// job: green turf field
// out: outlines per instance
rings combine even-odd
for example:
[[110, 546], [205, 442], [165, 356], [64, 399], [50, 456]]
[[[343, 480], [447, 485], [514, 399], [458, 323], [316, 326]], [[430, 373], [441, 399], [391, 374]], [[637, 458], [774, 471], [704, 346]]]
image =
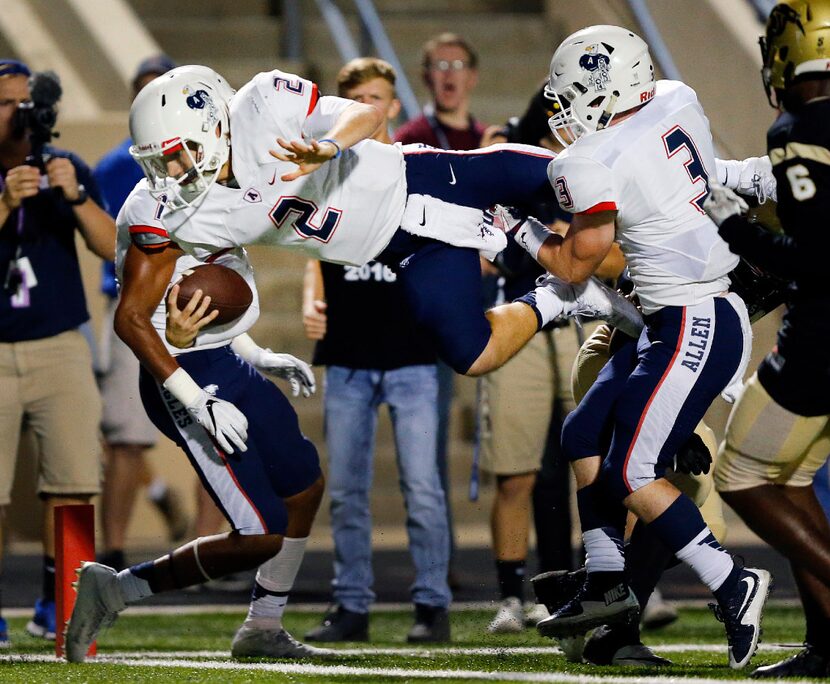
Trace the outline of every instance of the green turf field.
[[[453, 642], [444, 648], [409, 648], [403, 638], [411, 623], [410, 612], [377, 612], [371, 616], [371, 643], [338, 645], [337, 657], [312, 661], [231, 661], [228, 656], [230, 641], [245, 612], [176, 615], [160, 614], [123, 615], [116, 625], [99, 638], [99, 660], [78, 666], [54, 661], [52, 645], [25, 635], [23, 617], [9, 620], [13, 648], [0, 654], [0, 682], [183, 682], [363, 682], [560, 681], [564, 682], [631, 681], [663, 682], [670, 678], [687, 678], [700, 684], [715, 679], [743, 679], [755, 665], [773, 662], [794, 651], [779, 648], [783, 644], [795, 647], [803, 637], [803, 618], [797, 608], [769, 607], [765, 613], [763, 645], [747, 671], [737, 672], [728, 669], [723, 628], [706, 609], [683, 609], [679, 621], [662, 631], [645, 634], [645, 642], [676, 663], [671, 667], [653, 671], [568, 664], [551, 641], [540, 637], [532, 629], [516, 635], [489, 635], [484, 631], [492, 611], [458, 610], [452, 614]], [[321, 611], [293, 612], [286, 619], [287, 629], [299, 637], [318, 622]]]

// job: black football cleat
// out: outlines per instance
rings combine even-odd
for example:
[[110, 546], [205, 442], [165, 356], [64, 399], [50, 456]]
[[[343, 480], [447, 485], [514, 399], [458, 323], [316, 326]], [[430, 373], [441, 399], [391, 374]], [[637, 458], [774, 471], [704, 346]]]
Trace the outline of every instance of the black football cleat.
[[535, 576], [530, 580], [536, 596], [536, 602], [544, 605], [552, 615], [574, 597], [584, 583], [586, 576], [585, 567], [573, 571], [561, 570], [545, 572]]
[[757, 649], [761, 634], [761, 622], [764, 606], [770, 589], [771, 575], [767, 570], [743, 568], [736, 584], [730, 595], [718, 600], [718, 604], [710, 604], [717, 619], [724, 623], [728, 642], [729, 666], [733, 669], [741, 669], [747, 665]]
[[798, 653], [774, 664], [758, 667], [752, 672], [751, 677], [758, 679], [775, 679], [796, 677], [819, 678], [827, 678], [830, 674], [830, 655], [818, 652], [815, 647], [809, 644], [805, 644], [805, 648]]
[[596, 581], [592, 580], [592, 575], [588, 574], [585, 581], [576, 596], [549, 617], [537, 623], [537, 630], [543, 636], [560, 638], [584, 634], [589, 630], [607, 624], [628, 623], [639, 618], [639, 605], [637, 599], [622, 577], [623, 573], [619, 573], [621, 582], [599, 587]]
[[305, 640], [311, 642], [329, 642], [356, 641], [364, 642], [369, 640], [369, 613], [359, 613], [348, 610], [337, 604], [325, 615], [321, 624], [305, 634]]
[[616, 626], [602, 626], [596, 629], [585, 643], [582, 655], [583, 659], [590, 664], [606, 666], [641, 667], [661, 667], [671, 665], [671, 661], [657, 655], [639, 640], [637, 626]]

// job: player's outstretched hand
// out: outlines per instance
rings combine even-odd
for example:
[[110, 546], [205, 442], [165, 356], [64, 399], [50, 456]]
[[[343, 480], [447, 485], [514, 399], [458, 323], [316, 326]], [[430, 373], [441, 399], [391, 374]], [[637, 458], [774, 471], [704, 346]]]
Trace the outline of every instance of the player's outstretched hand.
[[179, 291], [179, 285], [175, 283], [168, 293], [166, 302], [167, 310], [165, 337], [170, 344], [178, 348], [189, 348], [193, 343], [200, 330], [211, 323], [219, 314], [219, 310], [215, 309], [206, 314], [211, 302], [210, 296], [202, 296], [202, 290], [197, 290], [184, 309], [179, 309], [177, 303]]
[[722, 185], [713, 182], [710, 193], [704, 201], [703, 208], [715, 224], [719, 227], [729, 218], [736, 215], [744, 214], [749, 208], [746, 202], [738, 194]]
[[324, 163], [337, 156], [339, 149], [334, 143], [328, 142], [321, 143], [314, 139], [308, 141], [296, 140], [289, 141], [279, 136], [276, 141], [282, 150], [269, 149], [269, 154], [279, 160], [296, 164], [298, 168], [293, 172], [282, 175], [280, 180], [288, 182], [309, 174], [315, 171]]
[[316, 384], [313, 371], [309, 364], [289, 354], [273, 352], [269, 349], [263, 349], [255, 365], [259, 370], [289, 381], [293, 397], [297, 397], [301, 390], [304, 397], [308, 397], [316, 392]]

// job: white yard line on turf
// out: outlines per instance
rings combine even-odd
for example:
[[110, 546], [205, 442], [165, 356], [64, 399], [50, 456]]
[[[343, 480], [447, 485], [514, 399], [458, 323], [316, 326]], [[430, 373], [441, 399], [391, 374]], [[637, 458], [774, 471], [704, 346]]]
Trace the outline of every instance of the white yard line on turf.
[[[237, 671], [255, 671], [312, 676], [382, 677], [416, 679], [457, 679], [526, 682], [561, 682], [565, 684], [665, 684], [665, 676], [622, 676], [580, 675], [556, 672], [529, 673], [525, 672], [493, 672], [472, 670], [384, 668], [358, 667], [341, 665], [330, 666], [293, 663], [240, 663], [225, 661], [179, 660], [161, 658], [144, 660], [124, 658], [105, 660], [106, 664], [117, 664], [135, 667], [167, 667]], [[746, 679], [685, 678], [679, 677], [674, 680], [686, 684], [745, 684]], [[53, 656], [20, 655], [16, 656], [0, 656], [0, 663], [56, 662]], [[811, 684], [811, 680], [792, 680], [804, 684]], [[94, 670], [90, 668], [88, 672], [91, 676]]]
[[[522, 655], [562, 655], [557, 646], [525, 647], [507, 647], [462, 647], [416, 648], [411, 647], [357, 648], [343, 648], [329, 649], [342, 656], [387, 655], [422, 657], [430, 657], [438, 655], [466, 655], [489, 656]], [[98, 660], [104, 660], [131, 658], [225, 658], [229, 657], [228, 651], [195, 650], [193, 651], [124, 651], [99, 653]], [[653, 651], [664, 653], [685, 653], [689, 652], [726, 653], [728, 647], [724, 644], [664, 644], [649, 646]], [[758, 652], [774, 652], [802, 649], [802, 644], [759, 644]]]
[[[348, 656], [394, 655], [426, 658], [441, 655], [465, 655], [488, 656], [525, 655], [560, 655], [561, 651], [556, 646], [528, 647], [458, 647], [426, 648], [420, 649], [409, 647], [361, 648], [342, 648], [334, 649], [337, 655]], [[155, 660], [162, 659], [177, 660], [201, 658], [227, 660], [230, 653], [226, 650], [199, 650], [155, 651], [132, 651], [102, 652], [97, 655], [94, 662], [115, 662], [127, 659], [134, 660]], [[691, 652], [726, 653], [727, 647], [723, 644], [664, 644], [651, 646], [652, 650], [662, 653], [684, 653]], [[759, 644], [758, 652], [779, 652], [799, 649], [802, 645], [790, 644]], [[13, 659], [28, 656], [11, 654], [0, 654], [0, 663]], [[33, 657], [53, 658], [50, 656], [32, 655]]]
[[[246, 613], [247, 604], [237, 603], [235, 604], [196, 604], [174, 605], [145, 605], [131, 606], [121, 617], [127, 617], [135, 615], [189, 615]], [[452, 613], [495, 609], [500, 604], [496, 601], [455, 602], [450, 609]], [[372, 606], [372, 613], [403, 612], [412, 611], [412, 603], [377, 603]], [[295, 613], [305, 612], [324, 613], [326, 609], [326, 603], [288, 603], [288, 610]], [[693, 599], [687, 600], [670, 601], [676, 608], [705, 608], [712, 599]], [[3, 616], [15, 618], [32, 616], [32, 607], [3, 608]], [[801, 605], [797, 599], [771, 599], [766, 602], [767, 607], [797, 607]]]

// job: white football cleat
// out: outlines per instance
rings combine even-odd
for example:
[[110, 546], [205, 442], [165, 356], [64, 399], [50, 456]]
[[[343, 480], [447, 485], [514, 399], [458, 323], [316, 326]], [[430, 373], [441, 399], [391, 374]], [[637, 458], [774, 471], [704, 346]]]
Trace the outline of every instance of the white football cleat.
[[559, 648], [565, 656], [566, 660], [571, 663], [584, 663], [583, 654], [587, 635], [583, 634], [569, 637], [562, 637], [557, 640]]
[[631, 337], [638, 338], [644, 324], [641, 313], [633, 303], [616, 291], [605, 285], [594, 276], [580, 283], [570, 284], [553, 275], [548, 274], [539, 277], [536, 282], [535, 298], [538, 302], [541, 289], [550, 292], [561, 305], [559, 316], [566, 317], [580, 316], [591, 319], [601, 319], [618, 328]]
[[535, 603], [531, 601], [527, 601], [524, 605], [525, 617], [524, 621], [526, 626], [530, 627], [534, 627], [542, 620], [549, 617], [550, 613], [545, 605], [541, 603]]
[[284, 629], [274, 629], [258, 628], [243, 624], [236, 633], [232, 642], [231, 655], [235, 658], [273, 658], [296, 659], [319, 657], [330, 657], [337, 652], [331, 649], [322, 649], [304, 644], [296, 640]]
[[487, 627], [487, 631], [493, 634], [518, 633], [524, 631], [524, 612], [522, 604], [519, 598], [511, 596], [504, 599], [501, 604], [497, 613]]
[[80, 569], [75, 571], [78, 575], [76, 601], [71, 617], [67, 624], [65, 635], [65, 652], [67, 661], [75, 663], [83, 662], [90, 647], [102, 627], [109, 627], [116, 621], [119, 612], [125, 609], [126, 605], [117, 582], [117, 573], [113, 568], [93, 562], [85, 562]]
[[573, 286], [576, 295], [571, 315], [579, 315], [584, 317], [604, 320], [631, 337], [638, 338], [644, 325], [642, 315], [634, 304], [618, 292], [605, 285], [594, 276], [587, 280]]

